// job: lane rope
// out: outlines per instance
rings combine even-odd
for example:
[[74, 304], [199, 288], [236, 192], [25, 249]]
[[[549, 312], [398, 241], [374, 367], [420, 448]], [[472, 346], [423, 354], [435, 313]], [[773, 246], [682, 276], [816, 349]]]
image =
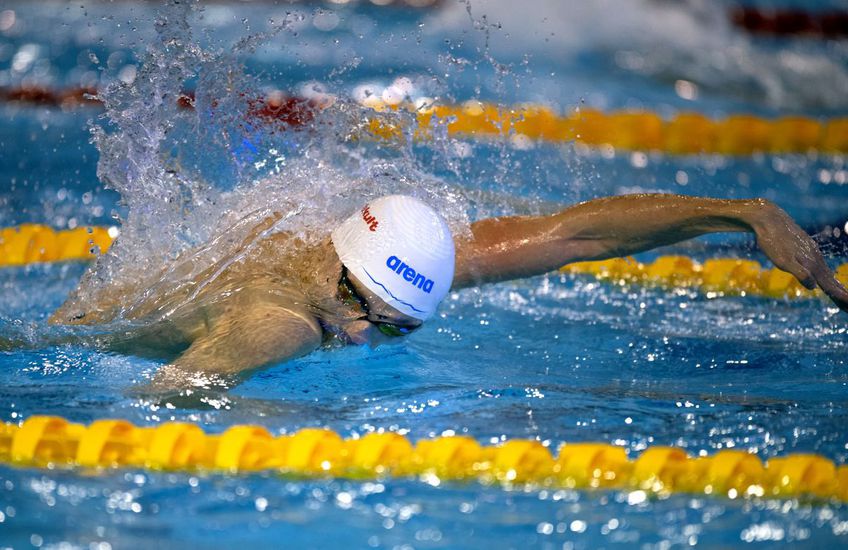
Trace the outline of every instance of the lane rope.
[[[712, 119], [696, 112], [681, 112], [669, 119], [648, 111], [615, 111], [607, 113], [591, 109], [577, 109], [565, 114], [559, 114], [549, 107], [538, 105], [519, 105], [507, 107], [472, 100], [460, 105], [386, 105], [378, 98], [367, 100], [366, 105], [378, 111], [407, 110], [414, 112], [418, 126], [412, 137], [425, 140], [437, 126], [445, 124], [448, 134], [474, 138], [506, 136], [517, 145], [529, 145], [535, 140], [554, 142], [574, 142], [588, 147], [657, 152], [678, 155], [698, 154], [747, 155], [758, 153], [782, 154], [819, 152], [833, 154], [848, 152], [848, 117], [820, 120], [803, 116], [787, 116], [769, 119], [748, 114], [734, 114], [721, 119]], [[406, 130], [403, 126], [375, 117], [369, 121], [369, 133], [380, 139], [404, 139]]]
[[[537, 141], [578, 144], [586, 147], [617, 150], [659, 152], [674, 155], [709, 154], [744, 156], [759, 153], [783, 154], [820, 152], [826, 154], [848, 153], [848, 117], [821, 119], [803, 116], [787, 116], [771, 119], [748, 114], [735, 114], [716, 120], [695, 112], [681, 112], [667, 119], [647, 110], [603, 112], [591, 109], [577, 109], [561, 114], [547, 106], [531, 104], [505, 106], [473, 100], [457, 105], [440, 104], [422, 97], [413, 104], [399, 100], [388, 104], [375, 93], [360, 103], [378, 112], [411, 111], [416, 119], [416, 130], [410, 134], [416, 140], [428, 140], [439, 126], [443, 126], [449, 135], [470, 138], [507, 137], [517, 146], [525, 146]], [[288, 96], [279, 91], [272, 91], [264, 98], [249, 99], [248, 115], [266, 122], [296, 128], [310, 123], [322, 106], [319, 101]], [[39, 88], [0, 89], [0, 99], [11, 102], [61, 106], [66, 108], [100, 104], [90, 89], [55, 91]], [[405, 139], [409, 130], [393, 119], [377, 114], [366, 121], [363, 137], [393, 141]], [[192, 92], [184, 92], [177, 101], [182, 108], [193, 108], [194, 98]]]
[[[599, 280], [621, 285], [634, 284], [667, 288], [687, 288], [696, 290], [710, 297], [725, 296], [755, 296], [773, 298], [809, 298], [823, 296], [820, 290], [810, 291], [803, 287], [794, 276], [777, 268], [765, 268], [754, 260], [727, 258], [710, 259], [699, 263], [685, 256], [667, 255], [648, 263], [637, 262], [631, 258], [616, 258], [602, 261], [573, 263], [560, 268], [563, 273], [593, 276]], [[77, 260], [89, 260], [107, 251], [119, 231], [117, 227], [80, 227], [68, 230], [55, 230], [45, 225], [26, 224], [16, 227], [0, 229], [0, 267], [22, 266], [42, 262]], [[848, 287], [848, 262], [836, 268], [836, 277]]]
[[113, 227], [87, 226], [64, 230], [56, 230], [48, 226], [39, 224], [23, 224], [19, 226], [0, 229], [0, 267], [21, 266], [35, 263], [74, 260], [89, 260], [107, 251], [119, 233], [119, 228]]
[[[775, 267], [765, 269], [758, 261], [734, 258], [715, 258], [699, 263], [686, 256], [668, 255], [659, 257], [651, 263], [640, 263], [631, 258], [617, 258], [601, 261], [572, 263], [561, 268], [560, 272], [595, 276], [599, 280], [621, 285], [637, 284], [647, 286], [657, 286], [668, 289], [685, 288], [696, 290], [710, 298], [722, 296], [754, 296], [772, 298], [808, 298], [824, 296], [820, 289], [808, 290], [791, 274]], [[842, 284], [848, 286], [848, 262], [837, 267], [835, 274]]]
[[392, 432], [376, 432], [346, 440], [328, 429], [307, 428], [290, 435], [273, 436], [264, 426], [236, 425], [217, 435], [207, 434], [196, 424], [170, 421], [152, 427], [138, 427], [125, 420], [100, 419], [87, 426], [54, 416], [31, 416], [20, 424], [0, 424], [0, 463], [16, 467], [86, 469], [138, 468], [159, 471], [205, 472], [234, 474], [267, 471], [303, 478], [336, 478], [361, 479], [410, 477], [437, 484], [442, 480], [511, 484], [531, 484], [542, 487], [623, 489], [653, 494], [698, 493], [735, 498], [757, 497], [778, 498], [804, 497], [848, 501], [848, 468], [817, 454], [792, 454], [762, 462], [754, 453], [729, 448], [708, 456], [691, 457], [681, 448], [660, 446], [648, 448], [631, 461], [624, 448], [602, 443], [566, 443], [555, 453], [536, 440], [509, 440], [494, 446], [484, 446], [470, 436], [454, 435], [420, 440], [414, 445], [405, 436]]

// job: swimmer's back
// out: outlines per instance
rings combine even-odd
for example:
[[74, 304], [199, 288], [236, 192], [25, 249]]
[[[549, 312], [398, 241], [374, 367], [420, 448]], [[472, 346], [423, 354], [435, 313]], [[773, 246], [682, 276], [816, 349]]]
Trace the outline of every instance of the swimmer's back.
[[84, 287], [94, 283], [86, 277], [61, 307], [57, 309], [49, 319], [50, 323], [61, 324], [94, 325], [108, 323], [118, 319], [154, 322], [166, 319], [181, 320], [183, 324], [192, 325], [191, 317], [202, 316], [206, 324], [217, 315], [219, 309], [249, 291], [253, 299], [264, 292], [270, 299], [302, 302], [321, 301], [334, 286], [335, 282], [330, 276], [322, 281], [321, 274], [339, 270], [334, 266], [338, 261], [328, 239], [309, 245], [285, 232], [272, 234], [257, 242], [246, 242], [234, 252], [193, 275], [195, 258], [191, 251], [182, 255], [174, 265], [163, 268], [153, 276], [132, 284], [108, 287], [95, 293]]

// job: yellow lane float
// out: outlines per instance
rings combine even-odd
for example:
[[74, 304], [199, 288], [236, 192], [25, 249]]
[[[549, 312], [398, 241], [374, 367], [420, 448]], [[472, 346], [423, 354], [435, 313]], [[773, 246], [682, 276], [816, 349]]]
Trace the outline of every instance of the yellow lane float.
[[19, 226], [0, 229], [0, 266], [16, 266], [42, 262], [91, 259], [107, 251], [118, 232], [117, 227], [81, 227], [65, 230], [55, 230], [42, 224], [23, 224]]
[[[821, 120], [800, 116], [787, 116], [771, 119], [748, 114], [735, 114], [719, 119], [711, 119], [699, 113], [681, 112], [668, 119], [646, 110], [631, 110], [607, 112], [583, 108], [560, 114], [546, 106], [532, 104], [504, 106], [472, 100], [459, 105], [433, 104], [385, 104], [377, 98], [370, 98], [364, 105], [382, 113], [409, 111], [416, 119], [414, 138], [427, 139], [437, 127], [444, 127], [449, 135], [471, 138], [504, 136], [513, 138], [554, 142], [573, 142], [587, 146], [682, 155], [693, 154], [750, 155], [754, 153], [770, 153], [779, 154], [819, 152], [827, 154], [848, 153], [848, 117]], [[406, 135], [404, 125], [396, 119], [384, 116], [373, 116], [366, 125], [372, 137], [384, 140], [402, 139]]]
[[[764, 269], [757, 261], [731, 258], [710, 259], [701, 264], [685, 256], [662, 256], [650, 263], [644, 264], [629, 258], [616, 258], [608, 260], [588, 262], [579, 262], [567, 265], [559, 270], [564, 273], [590, 275], [600, 280], [622, 285], [634, 284], [659, 286], [665, 288], [688, 288], [700, 291], [710, 297], [733, 295], [779, 298], [811, 298], [823, 294], [818, 290], [809, 290], [802, 286], [794, 276], [777, 268]], [[848, 264], [843, 264], [836, 269], [836, 276], [844, 285], [848, 285]]]
[[152, 427], [138, 427], [124, 420], [101, 419], [87, 426], [50, 416], [32, 416], [20, 424], [0, 424], [0, 463], [23, 468], [83, 468], [87, 471], [118, 468], [236, 474], [263, 471], [301, 478], [330, 477], [353, 479], [417, 477], [429, 482], [475, 480], [483, 483], [522, 484], [558, 488], [607, 488], [661, 494], [676, 492], [709, 494], [718, 496], [783, 498], [802, 497], [848, 501], [848, 466], [838, 466], [823, 456], [812, 454], [794, 454], [770, 459], [764, 463], [756, 454], [734, 449], [722, 450], [711, 456], [691, 457], [681, 448], [657, 446], [646, 449], [631, 459], [624, 448], [603, 443], [566, 443], [555, 453], [538, 441], [516, 439], [485, 447], [469, 436], [447, 436], [421, 440], [414, 444], [402, 435], [393, 432], [375, 433], [346, 440], [327, 429], [308, 428], [289, 435], [274, 436], [264, 427], [238, 424], [217, 435], [207, 434], [197, 425], [181, 422], [166, 422]]

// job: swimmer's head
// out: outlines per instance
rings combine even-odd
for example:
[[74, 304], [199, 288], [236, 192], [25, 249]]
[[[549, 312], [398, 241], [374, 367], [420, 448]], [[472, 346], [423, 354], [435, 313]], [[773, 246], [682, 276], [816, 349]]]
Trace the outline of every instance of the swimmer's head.
[[454, 275], [454, 244], [451, 233], [444, 219], [433, 209], [416, 198], [402, 195], [391, 195], [373, 201], [351, 216], [332, 232], [333, 245], [342, 263], [358, 282], [386, 303], [406, 315], [422, 321], [432, 316], [439, 304], [449, 291]]

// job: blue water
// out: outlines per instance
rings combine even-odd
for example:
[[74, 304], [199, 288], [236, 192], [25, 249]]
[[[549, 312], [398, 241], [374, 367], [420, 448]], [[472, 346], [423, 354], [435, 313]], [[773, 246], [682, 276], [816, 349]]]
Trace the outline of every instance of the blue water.
[[[468, 433], [487, 445], [502, 438], [536, 438], [553, 448], [566, 441], [601, 441], [623, 446], [633, 456], [650, 445], [678, 445], [695, 455], [732, 447], [750, 450], [764, 459], [792, 452], [817, 452], [841, 464], [848, 460], [847, 317], [825, 302], [733, 298], [709, 299], [695, 293], [605, 286], [586, 278], [554, 274], [450, 295], [437, 318], [401, 345], [377, 349], [331, 349], [267, 369], [201, 408], [169, 408], [140, 399], [129, 390], [161, 366], [156, 361], [99, 352], [73, 345], [0, 354], [0, 420], [16, 422], [35, 414], [56, 414], [80, 423], [111, 416], [147, 426], [171, 419], [195, 421], [212, 433], [240, 423], [261, 424], [278, 434], [309, 426], [327, 426], [346, 436], [377, 430], [401, 431], [413, 440], [449, 432]], [[232, 477], [122, 471], [96, 475], [0, 467], [0, 545], [15, 547], [187, 547], [223, 548], [246, 543], [268, 546], [595, 548], [606, 547], [732, 546], [755, 542], [817, 548], [846, 544], [848, 509], [844, 504], [761, 500], [741, 501], [685, 495], [628, 504], [628, 493], [506, 489], [468, 484], [429, 485], [408, 479], [367, 482], [282, 480], [272, 474]], [[344, 92], [374, 81], [389, 83], [398, 75], [433, 75], [448, 97], [509, 102], [543, 100], [564, 109], [582, 103], [602, 108], [644, 106], [664, 113], [686, 108], [717, 116], [727, 112], [847, 114], [846, 93], [821, 86], [798, 87], [803, 72], [785, 60], [791, 53], [818, 67], [806, 82], [838, 82], [848, 74], [845, 43], [755, 40], [727, 28], [696, 33], [665, 4], [612, 2], [563, 14], [560, 3], [539, 2], [536, 9], [490, 30], [491, 54], [513, 67], [507, 78], [494, 78], [479, 31], [472, 31], [463, 7], [448, 6], [436, 14], [359, 5], [327, 8], [340, 18], [335, 30], [316, 29], [311, 7], [209, 6], [206, 17], [219, 39], [252, 31], [261, 30], [268, 17], [292, 9], [309, 15], [296, 48], [262, 48], [247, 60], [248, 71], [286, 90], [328, 75], [335, 63], [363, 58], [332, 82]], [[471, 143], [472, 155], [428, 168], [444, 180], [501, 197], [492, 209], [529, 211], [620, 192], [657, 191], [732, 197], [766, 196], [785, 208], [822, 243], [833, 265], [848, 261], [843, 228], [848, 217], [845, 157], [807, 156], [720, 158], [616, 155], [612, 158], [552, 144], [518, 151], [501, 144]], [[0, 104], [0, 227], [31, 221], [62, 227], [113, 223], [127, 212], [117, 196], [96, 179], [97, 151], [88, 141], [87, 123], [101, 112]], [[34, 6], [12, 2], [0, 8], [14, 10], [24, 30], [0, 32], [0, 85], [40, 82], [57, 87], [111, 78], [132, 60], [153, 14], [149, 6], [74, 3]], [[7, 334], [38, 329], [73, 288], [87, 266], [71, 263], [0, 269], [0, 330]], [[698, 256], [735, 255], [763, 260], [747, 238], [712, 237], [665, 250]], [[572, 32], [606, 19], [621, 21], [577, 36], [544, 36], [533, 23], [545, 14]], [[738, 60], [718, 71], [700, 49], [718, 31], [729, 45], [711, 55]], [[13, 70], [15, 56], [26, 43], [39, 45], [38, 55], [24, 72]], [[674, 80], [696, 81], [701, 95], [692, 102], [675, 94]], [[451, 55], [472, 60], [471, 68], [444, 62], [446, 39], [456, 45]], [[504, 12], [507, 1], [472, 4], [475, 14]], [[675, 25], [683, 25], [674, 49], [654, 50], [674, 37]], [[90, 63], [89, 52], [108, 65], [102, 72]], [[424, 147], [415, 154], [425, 166], [431, 152]], [[634, 54], [655, 64], [635, 69]]]

